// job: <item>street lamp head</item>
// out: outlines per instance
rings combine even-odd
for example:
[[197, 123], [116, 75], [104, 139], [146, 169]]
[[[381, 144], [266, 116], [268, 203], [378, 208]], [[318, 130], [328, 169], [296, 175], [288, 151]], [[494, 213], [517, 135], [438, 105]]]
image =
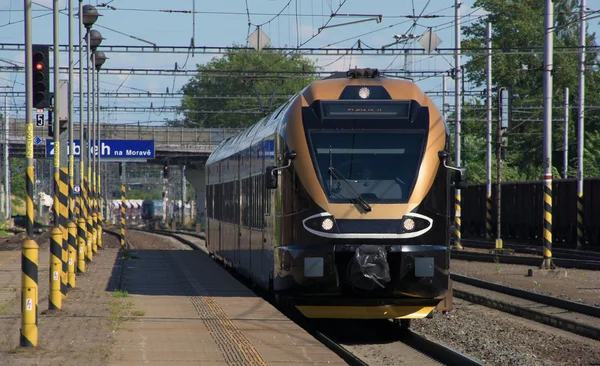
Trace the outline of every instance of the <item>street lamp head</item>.
[[96, 70], [100, 70], [102, 66], [108, 58], [106, 57], [104, 52], [100, 51], [96, 51], [94, 52], [95, 60], [95, 66]]
[[100, 15], [97, 10], [94, 6], [87, 4], [89, 5], [83, 5], [82, 10], [82, 22], [86, 29], [90, 29], [92, 26], [97, 20]]
[[[90, 45], [89, 45], [92, 51], [95, 51], [102, 42], [103, 38], [100, 32], [96, 30], [89, 30], [88, 32], [90, 41]], [[87, 33], [85, 38], [86, 44], [87, 42], [87, 35], [88, 37]]]

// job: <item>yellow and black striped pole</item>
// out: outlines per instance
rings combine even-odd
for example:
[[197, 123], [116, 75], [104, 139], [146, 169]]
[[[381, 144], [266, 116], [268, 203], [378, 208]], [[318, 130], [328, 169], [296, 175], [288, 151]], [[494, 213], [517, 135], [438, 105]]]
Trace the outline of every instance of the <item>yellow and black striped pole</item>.
[[543, 238], [544, 243], [543, 252], [543, 256], [544, 260], [541, 268], [547, 268], [545, 269], [553, 268], [552, 255], [552, 175], [544, 175], [544, 188], [543, 192], [544, 204]]
[[101, 212], [98, 212], [97, 216], [98, 222], [98, 231], [97, 236], [98, 234], [97, 244], [98, 248], [102, 249], [103, 244], [102, 242], [103, 224], [102, 219], [103, 217]]
[[68, 257], [68, 279], [67, 283], [68, 287], [72, 288], [76, 288], [76, 273], [75, 269], [76, 265], [76, 258], [77, 250], [76, 246], [77, 226], [73, 221], [69, 221], [68, 226], [68, 244], [69, 248]]
[[[76, 288], [76, 273], [77, 251], [77, 227], [75, 219], [75, 209], [76, 201], [74, 198], [74, 157], [73, 150], [74, 150], [72, 125], [70, 122], [70, 147], [68, 181], [69, 181], [68, 188], [69, 186], [68, 193], [69, 202], [68, 213], [68, 223], [67, 227], [68, 235], [68, 273], [67, 284], [69, 288]], [[70, 114], [72, 116], [71, 111]]]
[[492, 198], [490, 194], [487, 194], [486, 201], [486, 239], [491, 241], [492, 237]]
[[86, 258], [87, 252], [86, 247], [86, 220], [81, 216], [78, 220], [77, 233], [77, 239], [78, 259], [77, 272], [82, 273], [86, 273]]
[[91, 168], [88, 167], [88, 176], [86, 182], [86, 194], [87, 192], [86, 199], [86, 233], [87, 235], [86, 246], [87, 259], [90, 263], [93, 259], [92, 243], [93, 233], [93, 227], [92, 210], [90, 196], [90, 188]]
[[92, 234], [93, 232], [92, 239], [92, 249], [93, 253], [97, 253], [98, 248], [97, 243], [97, 233], [98, 235], [97, 226], [97, 213], [93, 211], [92, 216]]
[[68, 192], [68, 168], [60, 168], [59, 177], [59, 227], [61, 231], [62, 239], [61, 246], [62, 250], [62, 254], [61, 258], [62, 262], [61, 285], [61, 292], [66, 300], [68, 289], [68, 234], [68, 207], [69, 203]]
[[32, 52], [32, 13], [31, 0], [26, 0], [24, 8], [25, 38], [25, 63], [26, 115], [26, 142], [25, 146], [26, 168], [25, 184], [26, 188], [26, 238], [22, 244], [21, 267], [22, 271], [21, 311], [20, 347], [36, 347], [38, 343], [38, 265], [39, 247], [33, 238], [33, 232], [35, 212], [33, 202], [35, 177], [34, 172], [34, 154], [33, 101], [33, 87]]
[[[21, 309], [22, 319], [20, 335], [20, 345], [24, 347], [36, 347], [38, 342], [38, 279], [39, 251], [39, 246], [33, 238], [34, 215], [35, 216], [33, 200], [34, 189], [33, 142], [33, 132], [32, 115], [27, 116], [26, 133], [26, 152], [27, 164], [25, 182], [26, 180], [26, 230], [27, 236], [22, 245], [22, 259], [21, 263], [22, 275], [22, 284]], [[31, 85], [31, 74], [27, 73], [28, 85]], [[31, 99], [29, 95], [27, 103], [31, 103]], [[27, 108], [27, 113], [30, 114], [31, 108]], [[26, 67], [29, 67], [30, 63], [26, 63]]]
[[81, 218], [84, 218], [85, 230], [82, 232], [85, 234], [84, 241], [84, 246], [85, 261], [89, 263], [88, 250], [88, 243], [91, 243], [90, 238], [90, 233], [88, 232], [87, 221], [89, 215], [88, 206], [88, 201], [87, 196], [88, 198], [87, 185], [87, 179], [88, 178], [84, 177], [81, 184], [81, 192], [82, 196], [81, 201], [82, 205], [81, 206], [82, 214]]
[[455, 199], [455, 244], [454, 244], [457, 249], [463, 249], [461, 242], [461, 190], [456, 188]]
[[583, 192], [579, 192], [577, 200], [577, 249], [583, 249], [584, 243], [584, 226], [583, 221], [584, 207]]
[[124, 249], [125, 247], [125, 237], [126, 233], [125, 230], [126, 221], [125, 217], [126, 213], [125, 203], [126, 197], [126, 187], [125, 185], [121, 185], [121, 219], [120, 217], [121, 223], [121, 233], [120, 240], [121, 248]]
[[[98, 173], [97, 183], [98, 187], [98, 212], [97, 216], [98, 226], [98, 231], [97, 246], [101, 249], [103, 245], [102, 238], [103, 229], [103, 225], [102, 218], [103, 220], [102, 211], [102, 200], [100, 192], [101, 192], [101, 188], [100, 179], [101, 175], [102, 174]], [[100, 157], [100, 152], [98, 155], [98, 160]], [[99, 163], [98, 161], [98, 165], [100, 165]]]
[[93, 253], [97, 253], [97, 211], [96, 188], [96, 177], [95, 173], [92, 173], [92, 180], [93, 178], [91, 192], [92, 192], [91, 196], [92, 208], [92, 249]]
[[60, 229], [55, 227], [51, 230], [50, 247], [50, 272], [49, 270], [50, 284], [49, 309], [52, 310], [58, 310], [62, 308], [62, 303], [63, 295], [61, 291], [61, 284], [62, 262], [61, 258], [62, 254], [62, 233]]

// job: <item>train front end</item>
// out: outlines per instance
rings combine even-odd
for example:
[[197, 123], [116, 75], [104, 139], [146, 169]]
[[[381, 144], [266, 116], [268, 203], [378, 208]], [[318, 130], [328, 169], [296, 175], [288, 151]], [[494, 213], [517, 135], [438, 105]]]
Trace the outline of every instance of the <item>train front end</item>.
[[281, 225], [276, 229], [282, 242], [275, 250], [274, 291], [290, 298], [298, 309], [308, 318], [425, 318], [446, 295], [449, 283], [449, 251], [448, 247], [450, 174], [445, 163], [448, 131], [439, 111], [427, 96], [412, 82], [371, 77], [330, 79], [314, 83], [305, 90], [290, 109], [284, 135], [287, 150], [296, 152], [291, 165], [282, 175]]

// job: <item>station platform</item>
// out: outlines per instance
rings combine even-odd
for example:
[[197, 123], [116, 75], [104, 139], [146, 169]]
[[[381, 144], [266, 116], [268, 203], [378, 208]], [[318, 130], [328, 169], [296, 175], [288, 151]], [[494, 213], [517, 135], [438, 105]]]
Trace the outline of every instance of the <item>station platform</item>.
[[0, 326], [3, 330], [0, 343], [0, 365], [29, 365], [50, 364], [73, 365], [246, 365], [345, 365], [344, 361], [268, 303], [257, 296], [201, 251], [183, 250], [131, 250], [125, 253], [115, 247], [99, 250], [86, 273], [78, 275], [76, 290], [72, 288], [61, 310], [48, 312], [48, 249], [40, 249], [39, 286], [39, 343], [37, 348], [19, 348], [20, 310], [20, 251], [0, 251]]
[[130, 255], [136, 259], [123, 260], [120, 288], [128, 292], [128, 299], [142, 315], [132, 322], [123, 323], [116, 338], [114, 365], [148, 364], [153, 365], [314, 365], [340, 365], [347, 364], [331, 351], [261, 298], [257, 296], [201, 251], [173, 250], [133, 250]]

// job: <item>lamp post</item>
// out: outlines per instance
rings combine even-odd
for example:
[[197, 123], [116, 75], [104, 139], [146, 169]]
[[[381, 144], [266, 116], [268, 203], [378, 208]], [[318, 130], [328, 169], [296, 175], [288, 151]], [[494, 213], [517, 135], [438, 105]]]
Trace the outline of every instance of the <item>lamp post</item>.
[[[87, 83], [87, 101], [86, 106], [87, 120], [87, 129], [88, 133], [84, 135], [83, 116], [83, 111], [80, 106], [81, 121], [80, 119], [81, 126], [80, 135], [81, 144], [80, 179], [84, 196], [81, 200], [84, 217], [82, 217], [86, 223], [86, 248], [87, 260], [91, 262], [92, 256], [91, 244], [92, 240], [92, 227], [90, 207], [88, 196], [89, 183], [91, 179], [91, 173], [89, 149], [90, 135], [90, 63], [89, 58], [91, 54], [90, 49], [92, 47], [91, 36], [91, 28], [100, 15], [94, 6], [88, 5], [81, 6], [81, 0], [80, 1], [80, 17], [81, 23], [87, 30], [85, 38], [86, 42], [86, 53], [87, 65], [86, 69]], [[82, 46], [81, 41], [84, 37], [80, 37], [80, 72], [82, 66], [83, 60], [81, 52]], [[85, 166], [87, 166], [87, 182], [85, 179]]]
[[[93, 194], [92, 198], [95, 210], [97, 209], [96, 192], [97, 194], [96, 177], [96, 151], [95, 142], [97, 137], [95, 135], [96, 131], [95, 129], [96, 107], [95, 105], [96, 101], [95, 95], [96, 89], [94, 85], [96, 81], [94, 73], [92, 68], [92, 73], [91, 78], [92, 82], [91, 99], [91, 117], [88, 126], [91, 126], [90, 132], [92, 144], [92, 164], [91, 168], [93, 176], [92, 180]], [[102, 42], [103, 38], [99, 31], [93, 29], [88, 31], [88, 44], [92, 52], [90, 60], [92, 63], [92, 67], [95, 68], [96, 64], [95, 58], [96, 50]]]
[[[96, 122], [96, 136], [98, 149], [96, 173], [97, 177], [97, 185], [98, 211], [99, 209], [98, 220], [99, 226], [101, 229], [103, 214], [101, 196], [101, 171], [100, 167], [102, 148], [100, 134], [100, 83], [99, 79], [100, 75], [100, 69], [107, 59], [103, 51], [94, 51], [94, 64], [97, 71], [96, 84], [97, 91], [96, 94], [96, 111], [97, 115]], [[100, 228], [98, 239], [99, 247], [102, 242], [101, 237], [102, 232]]]

